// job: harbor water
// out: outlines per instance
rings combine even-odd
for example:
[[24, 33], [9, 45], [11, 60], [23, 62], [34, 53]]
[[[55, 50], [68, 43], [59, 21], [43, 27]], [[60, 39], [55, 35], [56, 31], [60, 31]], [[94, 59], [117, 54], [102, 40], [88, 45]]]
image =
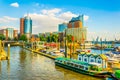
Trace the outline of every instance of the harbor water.
[[[10, 52], [10, 60], [5, 60], [0, 62], [0, 80], [113, 80], [111, 79], [102, 79], [93, 77], [86, 75], [85, 75], [71, 71], [57, 66], [55, 66], [54, 62], [55, 61], [51, 59], [44, 56], [40, 55], [36, 53], [33, 53], [20, 47], [11, 47]], [[7, 48], [4, 49], [7, 51]]]

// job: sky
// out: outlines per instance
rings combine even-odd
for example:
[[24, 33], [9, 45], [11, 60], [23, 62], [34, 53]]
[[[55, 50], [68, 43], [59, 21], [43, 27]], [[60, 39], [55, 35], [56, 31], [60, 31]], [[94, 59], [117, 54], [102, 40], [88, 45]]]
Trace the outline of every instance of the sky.
[[28, 12], [29, 14], [33, 21], [33, 34], [36, 34], [46, 32], [51, 32], [58, 31], [58, 24], [62, 24], [61, 23], [70, 21], [72, 17], [76, 17], [79, 15], [83, 14], [84, 16], [84, 26], [87, 27], [88, 32], [87, 34], [88, 40], [92, 40], [94, 37], [94, 39], [98, 36], [104, 39], [110, 40], [114, 40], [115, 38], [119, 40], [120, 38], [120, 19], [120, 0], [56, 0], [58, 1], [54, 0], [0, 0], [0, 29], [5, 29], [3, 28], [11, 27], [19, 30], [20, 25], [20, 18], [26, 16]]

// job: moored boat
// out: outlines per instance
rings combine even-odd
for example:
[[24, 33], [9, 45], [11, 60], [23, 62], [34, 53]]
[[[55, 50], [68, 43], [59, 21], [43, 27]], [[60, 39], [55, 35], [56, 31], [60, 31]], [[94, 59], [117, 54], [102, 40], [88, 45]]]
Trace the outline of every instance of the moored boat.
[[58, 57], [60, 58], [56, 58], [55, 61], [55, 65], [68, 69], [72, 70], [76, 72], [88, 75], [101, 78], [105, 78], [108, 77], [110, 72], [106, 71], [104, 71], [103, 72], [102, 67], [98, 66], [100, 65], [96, 63], [90, 63], [82, 62], [77, 60], [73, 60], [68, 58]]

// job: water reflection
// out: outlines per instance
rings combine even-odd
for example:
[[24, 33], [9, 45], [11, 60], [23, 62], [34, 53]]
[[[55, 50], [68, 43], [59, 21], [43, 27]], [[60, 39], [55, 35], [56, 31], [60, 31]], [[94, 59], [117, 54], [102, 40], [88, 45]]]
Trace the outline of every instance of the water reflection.
[[10, 51], [11, 55], [9, 56], [11, 56], [10, 60], [6, 61], [8, 60], [0, 62], [0, 80], [103, 80], [101, 79], [96, 78], [89, 76], [80, 74], [63, 68], [56, 66], [55, 67], [54, 61], [49, 58], [42, 56], [36, 53], [32, 53], [32, 52], [26, 50], [19, 47], [11, 47]]

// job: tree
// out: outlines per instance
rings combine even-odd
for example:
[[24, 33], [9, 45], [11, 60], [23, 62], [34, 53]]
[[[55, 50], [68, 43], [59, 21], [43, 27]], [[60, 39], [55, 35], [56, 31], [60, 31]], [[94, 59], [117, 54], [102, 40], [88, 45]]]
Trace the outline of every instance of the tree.
[[27, 39], [26, 34], [25, 36], [24, 34], [20, 36], [19, 40], [27, 41]]
[[51, 42], [51, 37], [49, 36], [47, 36], [46, 39], [47, 42]]
[[67, 35], [67, 40], [68, 42], [72, 42], [72, 35]]
[[14, 41], [17, 41], [18, 40], [16, 36], [14, 39]]
[[2, 34], [0, 34], [0, 40], [5, 40], [5, 36]]
[[40, 41], [46, 41], [46, 39], [42, 34], [40, 37], [39, 35]]
[[54, 34], [52, 35], [51, 36], [51, 41], [53, 42], [57, 42], [58, 40], [58, 35]]

